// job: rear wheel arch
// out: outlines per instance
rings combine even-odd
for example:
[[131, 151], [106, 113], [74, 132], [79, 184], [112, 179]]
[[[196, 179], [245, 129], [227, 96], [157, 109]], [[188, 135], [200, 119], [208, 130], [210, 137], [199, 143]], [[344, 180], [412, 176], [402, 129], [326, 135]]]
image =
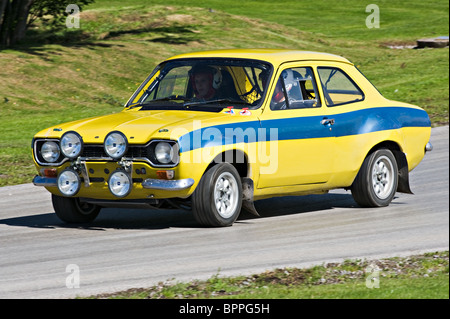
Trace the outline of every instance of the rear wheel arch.
[[[384, 141], [371, 148], [365, 157], [359, 171], [350, 188], [354, 199], [362, 206], [376, 207], [379, 206], [387, 206], [393, 198], [396, 192], [412, 193], [409, 184], [409, 172], [407, 159], [399, 144], [393, 141]], [[375, 169], [376, 169], [375, 162], [382, 160], [387, 168], [392, 161], [393, 168], [389, 169], [391, 174], [394, 174], [390, 182], [394, 184], [394, 189], [391, 190], [391, 194], [385, 199], [380, 199], [374, 194], [375, 184], [372, 176]]]
[[398, 180], [399, 178], [397, 190], [399, 192], [412, 194], [409, 183], [409, 169], [407, 159], [405, 154], [402, 150], [401, 146], [397, 142], [386, 140], [374, 146], [368, 153], [366, 157], [372, 153], [379, 149], [388, 149], [392, 152], [395, 157], [397, 165], [398, 171]]
[[354, 199], [361, 207], [379, 207], [388, 206], [394, 197], [398, 186], [398, 169], [395, 157], [390, 149], [384, 147], [375, 149], [367, 155], [350, 189]]

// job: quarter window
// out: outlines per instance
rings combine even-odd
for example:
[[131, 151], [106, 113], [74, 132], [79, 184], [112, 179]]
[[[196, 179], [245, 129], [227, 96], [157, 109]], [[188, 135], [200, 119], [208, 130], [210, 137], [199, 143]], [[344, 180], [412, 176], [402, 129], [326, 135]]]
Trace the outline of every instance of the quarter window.
[[328, 67], [319, 67], [318, 72], [322, 86], [325, 99], [327, 106], [333, 106], [365, 100], [364, 99], [364, 95], [357, 85], [352, 81], [348, 75], [341, 70], [336, 68]]

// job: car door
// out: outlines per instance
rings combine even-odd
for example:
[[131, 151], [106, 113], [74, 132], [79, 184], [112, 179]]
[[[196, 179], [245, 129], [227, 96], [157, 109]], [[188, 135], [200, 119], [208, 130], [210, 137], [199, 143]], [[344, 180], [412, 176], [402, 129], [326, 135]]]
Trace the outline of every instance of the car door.
[[360, 85], [357, 84], [356, 79], [351, 75], [359, 75], [349, 65], [339, 65], [336, 63], [322, 63], [317, 69], [318, 78], [328, 112], [328, 118], [332, 123], [332, 129], [332, 133], [335, 137], [335, 153], [336, 159], [332, 170], [333, 180], [331, 183], [339, 186], [348, 184], [351, 177], [358, 171], [366, 153], [372, 145], [374, 136], [366, 133], [370, 133], [372, 129], [383, 123], [384, 119], [378, 115], [373, 113], [373, 104], [367, 99]]
[[288, 63], [281, 66], [277, 72], [269, 95], [270, 99], [265, 106], [264, 110], [260, 117], [261, 127], [268, 137], [266, 142], [260, 142], [260, 153], [265, 154], [270, 153], [271, 170], [261, 168], [257, 188], [326, 183], [329, 179], [332, 173], [335, 152], [334, 137], [332, 130], [332, 120], [328, 121], [329, 111], [320, 97], [316, 71], [314, 64], [303, 63]]

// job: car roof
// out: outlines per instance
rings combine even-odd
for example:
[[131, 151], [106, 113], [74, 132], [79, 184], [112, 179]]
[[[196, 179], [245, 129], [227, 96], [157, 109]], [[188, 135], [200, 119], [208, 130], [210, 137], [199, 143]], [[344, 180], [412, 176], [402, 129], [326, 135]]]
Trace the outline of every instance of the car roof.
[[344, 63], [353, 64], [348, 60], [340, 56], [332, 54], [320, 52], [307, 51], [280, 49], [228, 49], [224, 50], [203, 51], [187, 53], [174, 56], [167, 60], [177, 59], [198, 58], [236, 58], [260, 60], [269, 62], [275, 65], [279, 65], [285, 62], [293, 61], [312, 60], [344, 62]]

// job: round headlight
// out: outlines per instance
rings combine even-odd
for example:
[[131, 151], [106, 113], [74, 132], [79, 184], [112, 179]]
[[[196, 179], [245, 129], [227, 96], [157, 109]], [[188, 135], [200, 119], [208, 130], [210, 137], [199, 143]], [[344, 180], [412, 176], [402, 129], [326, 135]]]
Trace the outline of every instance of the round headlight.
[[78, 193], [79, 190], [81, 185], [81, 180], [78, 174], [72, 169], [67, 169], [63, 171], [62, 171], [58, 177], [57, 180], [57, 186], [60, 192], [65, 196], [73, 196]]
[[82, 141], [81, 136], [74, 132], [67, 132], [62, 136], [60, 144], [63, 155], [71, 159], [73, 159], [77, 157], [81, 154], [82, 148]]
[[112, 194], [116, 196], [117, 197], [123, 197], [127, 196], [130, 192], [132, 187], [132, 180], [131, 178], [126, 172], [118, 170], [111, 174], [108, 181], [108, 186]]
[[124, 134], [120, 132], [110, 132], [106, 137], [104, 143], [104, 147], [106, 154], [114, 159], [118, 159], [125, 155], [126, 151], [127, 151], [128, 143], [126, 138]]
[[162, 164], [168, 164], [172, 162], [173, 161], [174, 153], [173, 147], [168, 143], [166, 142], [160, 142], [156, 145], [155, 150], [155, 156], [158, 161]]
[[53, 163], [56, 162], [60, 155], [60, 149], [57, 143], [55, 142], [46, 142], [42, 145], [40, 153], [41, 151], [41, 154], [42, 158], [47, 162]]

